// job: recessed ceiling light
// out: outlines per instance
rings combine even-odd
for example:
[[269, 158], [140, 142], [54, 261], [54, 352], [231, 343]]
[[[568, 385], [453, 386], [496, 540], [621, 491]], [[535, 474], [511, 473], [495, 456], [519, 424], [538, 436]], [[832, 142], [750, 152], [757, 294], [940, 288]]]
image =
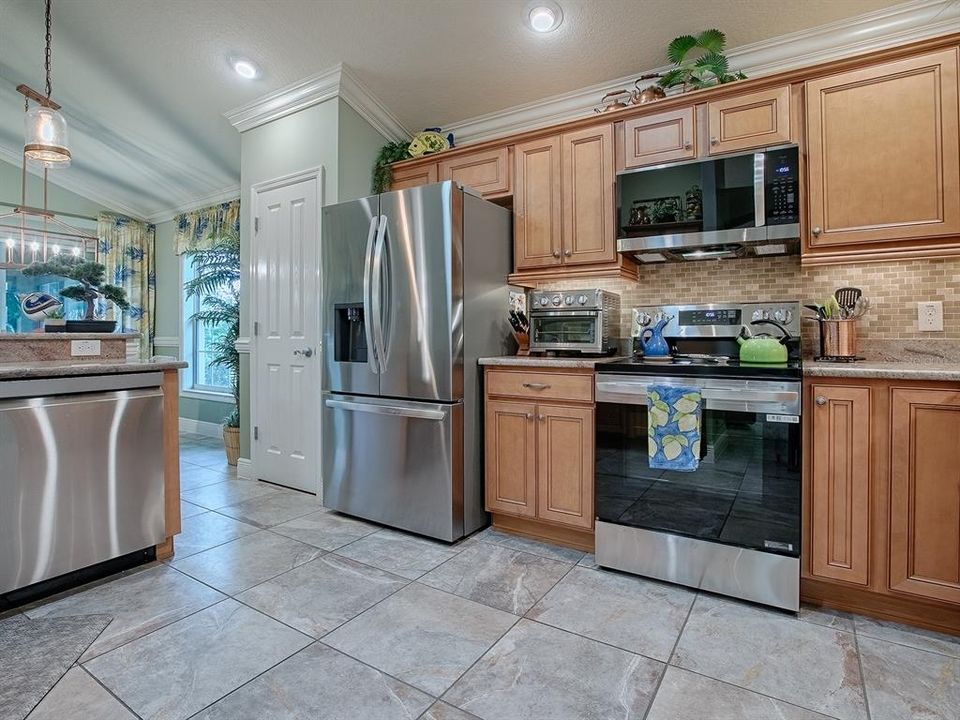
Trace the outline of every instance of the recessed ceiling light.
[[556, 3], [549, 0], [536, 0], [527, 5], [526, 10], [526, 22], [529, 28], [534, 31], [540, 33], [545, 33], [553, 31], [562, 23], [563, 15], [561, 8]]
[[255, 79], [261, 75], [260, 69], [253, 61], [240, 57], [235, 57], [230, 60], [231, 65], [236, 73], [246, 80]]

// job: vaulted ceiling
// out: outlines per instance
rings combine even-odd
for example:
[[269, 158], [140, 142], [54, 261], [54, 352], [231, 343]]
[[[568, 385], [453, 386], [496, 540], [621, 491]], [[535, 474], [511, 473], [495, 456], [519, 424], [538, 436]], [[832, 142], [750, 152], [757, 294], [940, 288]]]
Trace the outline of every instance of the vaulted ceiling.
[[[895, 4], [893, 0], [561, 0], [565, 20], [557, 31], [537, 36], [522, 24], [524, 0], [53, 0], [53, 97], [63, 105], [70, 125], [74, 164], [52, 179], [139, 217], [160, 216], [181, 206], [235, 191], [239, 181], [239, 137], [222, 113], [342, 61], [408, 129], [447, 124], [663, 65], [665, 45], [676, 35], [713, 26], [726, 30], [730, 48], [820, 25]], [[0, 158], [17, 159], [22, 142], [22, 97], [14, 91], [19, 82], [43, 89], [43, 0], [0, 0]], [[232, 72], [226, 59], [233, 54], [248, 56], [263, 68], [263, 77], [247, 82]]]

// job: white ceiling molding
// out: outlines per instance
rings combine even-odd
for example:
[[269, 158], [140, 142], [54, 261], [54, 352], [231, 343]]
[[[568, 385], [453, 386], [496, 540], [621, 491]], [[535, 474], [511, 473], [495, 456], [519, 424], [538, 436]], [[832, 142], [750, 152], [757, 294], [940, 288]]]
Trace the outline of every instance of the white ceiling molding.
[[184, 205], [156, 212], [146, 217], [146, 221], [154, 224], [170, 220], [180, 214], [234, 200], [240, 197], [240, 185], [235, 185], [220, 191], [208, 195]]
[[379, 132], [390, 140], [407, 140], [411, 135], [397, 119], [355, 76], [346, 66], [341, 63], [329, 69], [273, 92], [223, 114], [240, 133], [249, 130], [336, 97], [341, 97]]
[[[96, 187], [89, 183], [76, 181], [54, 171], [49, 174], [49, 183], [76, 194], [102, 206], [107, 210], [139, 220], [144, 220], [144, 214], [140, 211], [127, 205], [113, 197], [109, 192]], [[23, 157], [22, 149], [14, 150], [4, 146], [0, 146], [0, 158], [18, 167], [22, 166]], [[27, 168], [28, 173], [42, 178], [43, 172], [41, 168], [37, 168], [28, 163]], [[27, 197], [28, 205], [38, 205], [29, 197]], [[57, 208], [50, 208], [55, 212]]]
[[[739, 47], [727, 52], [731, 68], [744, 71], [750, 78], [851, 56], [945, 34], [960, 31], [960, 3], [955, 0], [916, 0], [845, 20]], [[446, 125], [444, 131], [454, 133], [458, 143], [478, 142], [528, 130], [532, 130], [588, 116], [604, 94], [615, 89], [630, 88], [639, 75], [666, 70], [668, 66], [661, 66], [595, 85]]]

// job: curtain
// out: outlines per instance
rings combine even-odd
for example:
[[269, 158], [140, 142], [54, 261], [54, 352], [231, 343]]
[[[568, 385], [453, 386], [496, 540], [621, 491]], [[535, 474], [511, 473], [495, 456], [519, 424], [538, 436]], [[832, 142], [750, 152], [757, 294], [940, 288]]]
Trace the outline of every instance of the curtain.
[[100, 299], [97, 304], [96, 313], [98, 318], [117, 320], [122, 332], [140, 333], [140, 355], [143, 360], [151, 357], [155, 330], [155, 226], [123, 216], [109, 213], [101, 213], [98, 218], [98, 260], [105, 265], [107, 281], [125, 289], [130, 306], [126, 311], [122, 311], [113, 304]]
[[175, 219], [176, 226], [175, 241], [175, 251], [178, 256], [188, 251], [208, 249], [218, 235], [224, 232], [240, 233], [240, 199], [177, 215]]

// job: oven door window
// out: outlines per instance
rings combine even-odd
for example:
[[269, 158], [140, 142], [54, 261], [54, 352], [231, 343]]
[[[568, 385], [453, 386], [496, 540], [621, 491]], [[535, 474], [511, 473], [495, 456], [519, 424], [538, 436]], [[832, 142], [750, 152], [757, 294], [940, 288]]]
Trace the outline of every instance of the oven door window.
[[599, 403], [597, 407], [596, 514], [602, 521], [797, 557], [800, 549], [801, 425], [768, 421], [765, 414], [705, 409], [702, 420], [700, 465], [695, 472], [650, 470], [647, 452], [647, 407], [639, 405]]
[[533, 339], [536, 344], [544, 344], [593, 345], [597, 340], [597, 323], [595, 315], [588, 316], [573, 316], [539, 317], [535, 318], [533, 324]]

